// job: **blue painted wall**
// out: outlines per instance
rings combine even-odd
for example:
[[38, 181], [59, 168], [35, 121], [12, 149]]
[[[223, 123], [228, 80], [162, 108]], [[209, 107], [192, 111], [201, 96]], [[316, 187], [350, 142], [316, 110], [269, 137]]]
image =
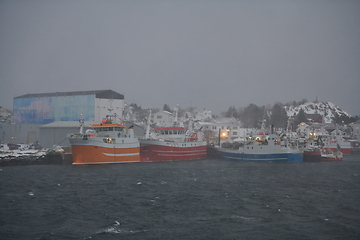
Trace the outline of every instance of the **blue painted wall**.
[[49, 97], [27, 98], [14, 98], [14, 122], [18, 124], [19, 123], [38, 123], [45, 124], [50, 123], [56, 121], [77, 121], [81, 119], [81, 118], [86, 121], [90, 121], [94, 119], [95, 103], [95, 95], [78, 95], [74, 96], [63, 96]]

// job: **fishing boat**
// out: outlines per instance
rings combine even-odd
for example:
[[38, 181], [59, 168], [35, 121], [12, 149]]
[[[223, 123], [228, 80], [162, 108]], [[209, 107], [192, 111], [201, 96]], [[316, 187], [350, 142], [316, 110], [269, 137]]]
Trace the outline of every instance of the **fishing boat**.
[[335, 150], [323, 148], [321, 152], [321, 161], [342, 161], [343, 159], [343, 154], [339, 149]]
[[273, 134], [269, 134], [264, 140], [256, 141], [249, 141], [235, 149], [233, 147], [229, 148], [220, 147], [216, 148], [223, 159], [232, 160], [242, 161], [265, 162], [303, 162], [303, 152], [296, 146], [294, 146], [289, 143], [282, 144], [279, 139], [277, 135]]
[[300, 146], [304, 145], [303, 154], [304, 154], [303, 159], [304, 162], [320, 162], [321, 160], [321, 146], [319, 143], [319, 139], [314, 132], [311, 132], [308, 138], [300, 143]]
[[107, 115], [100, 124], [94, 124], [83, 134], [83, 121], [80, 121], [80, 133], [73, 134], [68, 138], [70, 142], [73, 160], [73, 164], [104, 164], [121, 163], [140, 162], [140, 145], [138, 140], [135, 136], [132, 127], [127, 127], [124, 122], [123, 122], [114, 115]]
[[12, 143], [8, 143], [7, 145], [10, 150], [15, 150], [20, 148], [21, 146], [22, 145]]
[[316, 147], [312, 148], [308, 148], [304, 149], [303, 156], [303, 161], [306, 162], [320, 162], [321, 160], [321, 152], [320, 148]]
[[341, 148], [339, 144], [337, 144], [337, 146], [335, 150], [331, 148], [323, 148], [321, 151], [321, 161], [342, 161], [343, 159], [343, 154], [341, 150]]
[[332, 136], [334, 135], [323, 135], [325, 136], [321, 136], [321, 140], [323, 143], [325, 151], [326, 150], [334, 151], [334, 152], [338, 150], [338, 146], [340, 146], [340, 151], [341, 151], [343, 155], [350, 155], [351, 153], [351, 144], [348, 139], [343, 137], [343, 136], [338, 135]]
[[[201, 129], [197, 131], [180, 126], [158, 127], [151, 129], [149, 120], [148, 122], [145, 137], [139, 140], [140, 144], [140, 154], [142, 162], [171, 161], [205, 159], [207, 154], [207, 142], [202, 140], [202, 134]], [[151, 112], [150, 110], [149, 119], [151, 119]]]

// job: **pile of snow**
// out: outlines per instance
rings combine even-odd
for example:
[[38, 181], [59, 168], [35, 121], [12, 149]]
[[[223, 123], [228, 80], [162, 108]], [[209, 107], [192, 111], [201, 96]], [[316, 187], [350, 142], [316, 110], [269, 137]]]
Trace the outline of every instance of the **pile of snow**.
[[288, 117], [293, 117], [297, 115], [301, 108], [307, 114], [318, 114], [322, 116], [324, 120], [325, 123], [331, 123], [335, 117], [344, 116], [351, 117], [351, 115], [344, 111], [334, 104], [330, 102], [310, 102], [294, 107], [295, 106], [285, 107], [285, 109]]

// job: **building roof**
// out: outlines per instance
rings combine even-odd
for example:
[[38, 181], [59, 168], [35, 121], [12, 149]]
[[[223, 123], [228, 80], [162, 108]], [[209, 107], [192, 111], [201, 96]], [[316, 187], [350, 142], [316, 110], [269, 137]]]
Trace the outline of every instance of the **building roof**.
[[108, 99], [124, 99], [124, 95], [116, 92], [112, 90], [93, 90], [89, 91], [83, 91], [63, 92], [46, 93], [30, 94], [26, 94], [21, 96], [15, 97], [15, 99], [20, 98], [31, 98], [48, 97], [52, 97], [69, 96], [88, 95], [95, 95], [95, 98]]

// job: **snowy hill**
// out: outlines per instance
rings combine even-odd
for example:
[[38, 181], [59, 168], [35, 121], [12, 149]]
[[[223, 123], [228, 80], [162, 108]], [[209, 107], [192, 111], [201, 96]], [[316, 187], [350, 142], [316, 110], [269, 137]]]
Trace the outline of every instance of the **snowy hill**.
[[340, 116], [345, 116], [352, 117], [348, 113], [342, 110], [337, 106], [334, 104], [330, 102], [309, 102], [295, 107], [293, 106], [285, 106], [285, 109], [289, 118], [295, 116], [299, 113], [300, 109], [303, 109], [306, 114], [319, 114], [324, 117], [323, 118], [326, 123], [331, 123], [334, 118]]

